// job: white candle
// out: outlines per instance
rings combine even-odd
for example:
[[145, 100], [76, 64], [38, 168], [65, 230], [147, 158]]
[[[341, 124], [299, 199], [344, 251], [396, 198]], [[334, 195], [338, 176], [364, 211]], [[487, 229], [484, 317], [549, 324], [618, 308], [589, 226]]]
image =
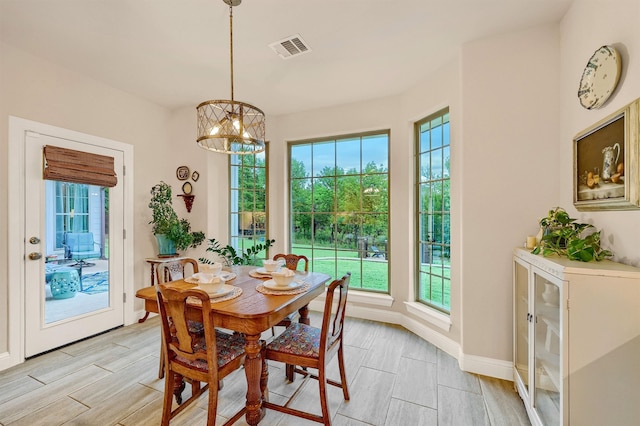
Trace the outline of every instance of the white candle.
[[534, 249], [537, 244], [537, 240], [535, 236], [527, 236], [526, 245], [527, 248], [530, 249]]

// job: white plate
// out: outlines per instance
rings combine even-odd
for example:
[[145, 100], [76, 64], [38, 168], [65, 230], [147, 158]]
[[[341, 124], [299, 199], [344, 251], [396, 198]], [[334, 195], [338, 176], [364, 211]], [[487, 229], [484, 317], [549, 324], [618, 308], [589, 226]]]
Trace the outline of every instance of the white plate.
[[277, 290], [282, 291], [293, 290], [302, 287], [305, 283], [301, 281], [294, 281], [289, 284], [290, 285], [285, 286], [281, 286], [277, 285], [275, 281], [272, 279], [266, 281], [262, 283], [264, 287], [265, 287], [271, 290]]
[[[221, 272], [218, 276], [220, 277], [221, 281], [225, 282], [230, 281], [236, 278], [238, 276], [234, 273], [230, 272]], [[191, 276], [184, 279], [184, 281], [189, 283], [196, 284], [200, 283], [199, 278], [199, 274], [201, 273], [196, 273]]]
[[[224, 296], [234, 291], [234, 287], [235, 286], [223, 284], [217, 291], [213, 292], [208, 292], [207, 290], [207, 294], [211, 297], [209, 298], [216, 298]], [[199, 286], [195, 288], [206, 291]]]
[[220, 279], [225, 282], [228, 281], [235, 279], [237, 276], [235, 273], [231, 272], [224, 272], [224, 271], [219, 274]]
[[587, 109], [595, 109], [599, 108], [604, 104], [614, 91], [618, 83], [621, 72], [621, 61], [620, 56], [616, 49], [612, 46], [601, 46], [590, 58], [583, 72], [579, 86], [578, 95], [581, 105]]
[[[184, 281], [189, 283], [196, 284], [200, 283], [200, 274], [202, 273], [196, 273], [190, 276], [191, 277], [184, 278]], [[222, 279], [222, 278], [221, 276], [221, 280], [224, 281], [226, 280]]]
[[185, 281], [190, 280], [192, 280], [189, 282], [193, 282], [196, 283], [199, 281], [201, 274], [202, 273], [195, 273], [189, 277], [185, 279]]
[[265, 271], [267, 270], [263, 267], [260, 267], [254, 270], [258, 274], [267, 276], [271, 276], [271, 272]]

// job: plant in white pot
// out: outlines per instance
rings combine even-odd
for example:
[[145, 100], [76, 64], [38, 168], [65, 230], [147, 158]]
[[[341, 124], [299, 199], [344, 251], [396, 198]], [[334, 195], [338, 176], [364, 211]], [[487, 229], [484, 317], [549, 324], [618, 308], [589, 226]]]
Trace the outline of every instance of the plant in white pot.
[[151, 199], [148, 206], [152, 211], [152, 220], [148, 223], [152, 224], [152, 231], [158, 240], [159, 252], [159, 256], [168, 256], [177, 255], [176, 250], [185, 250], [188, 248], [194, 248], [201, 244], [205, 238], [204, 233], [199, 231], [191, 231], [191, 224], [185, 219], [180, 219], [173, 208], [172, 203], [172, 191], [171, 186], [162, 181], [151, 188]]

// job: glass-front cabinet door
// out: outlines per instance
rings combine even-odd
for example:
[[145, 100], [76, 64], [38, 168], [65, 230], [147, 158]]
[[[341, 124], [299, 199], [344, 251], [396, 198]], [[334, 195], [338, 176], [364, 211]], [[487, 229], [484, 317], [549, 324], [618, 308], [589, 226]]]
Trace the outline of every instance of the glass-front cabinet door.
[[560, 309], [561, 293], [559, 283], [546, 278], [534, 270], [533, 274], [534, 292], [535, 296], [534, 305], [535, 312], [533, 326], [534, 341], [535, 389], [533, 399], [533, 405], [543, 424], [547, 426], [559, 425], [561, 418], [561, 376], [560, 365], [561, 337]]
[[514, 280], [515, 284], [514, 305], [514, 316], [515, 320], [514, 339], [514, 352], [515, 368], [524, 386], [526, 393], [530, 394], [529, 383], [529, 323], [530, 313], [529, 308], [528, 279], [529, 269], [518, 261], [514, 261]]

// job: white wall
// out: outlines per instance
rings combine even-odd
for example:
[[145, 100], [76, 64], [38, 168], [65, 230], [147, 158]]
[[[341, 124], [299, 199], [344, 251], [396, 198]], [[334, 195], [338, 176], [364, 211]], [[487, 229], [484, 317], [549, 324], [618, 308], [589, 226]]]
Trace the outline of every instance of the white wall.
[[[583, 222], [591, 223], [600, 230], [603, 243], [614, 252], [614, 260], [640, 267], [640, 210], [630, 211], [617, 211], [579, 212], [573, 208], [572, 166], [573, 162], [573, 138], [576, 134], [640, 97], [640, 11], [640, 2], [636, 0], [616, 0], [607, 2], [589, 1], [575, 2], [565, 16], [560, 27], [562, 35], [560, 49], [561, 56], [560, 79], [561, 83], [560, 108], [559, 160], [562, 165], [558, 179], [560, 183], [560, 195], [559, 204], [567, 208], [572, 217], [577, 217]], [[611, 97], [602, 108], [595, 110], [586, 110], [579, 103], [577, 96], [577, 88], [584, 68], [589, 58], [601, 45], [614, 45], [621, 54], [623, 72], [617, 88]]]
[[463, 238], [462, 249], [462, 353], [499, 360], [510, 360], [512, 356], [512, 268], [510, 260], [513, 247], [522, 246], [528, 234], [537, 234], [538, 219], [557, 203], [559, 192], [557, 177], [560, 166], [558, 155], [559, 34], [555, 26], [545, 26], [471, 42], [463, 47], [461, 73], [462, 119], [462, 218], [460, 224]]
[[[144, 258], [154, 253], [155, 244], [150, 235], [148, 222], [150, 217], [147, 206], [151, 184], [156, 180], [159, 171], [173, 166], [167, 145], [171, 142], [167, 136], [166, 123], [170, 115], [169, 111], [158, 106], [114, 89], [71, 70], [65, 69], [4, 44], [0, 43], [0, 144], [0, 169], [7, 171], [8, 119], [9, 115], [106, 138], [133, 145], [135, 153], [134, 228], [128, 232], [135, 240], [135, 284], [140, 287], [149, 280]], [[7, 194], [8, 177], [5, 173], [0, 182], [0, 237], [0, 325], [0, 354], [7, 350], [7, 324], [17, 319], [7, 317], [7, 271], [20, 265], [7, 265], [7, 215], [8, 211]], [[167, 171], [167, 176], [175, 176], [175, 167]], [[137, 302], [141, 309], [143, 303]]]

